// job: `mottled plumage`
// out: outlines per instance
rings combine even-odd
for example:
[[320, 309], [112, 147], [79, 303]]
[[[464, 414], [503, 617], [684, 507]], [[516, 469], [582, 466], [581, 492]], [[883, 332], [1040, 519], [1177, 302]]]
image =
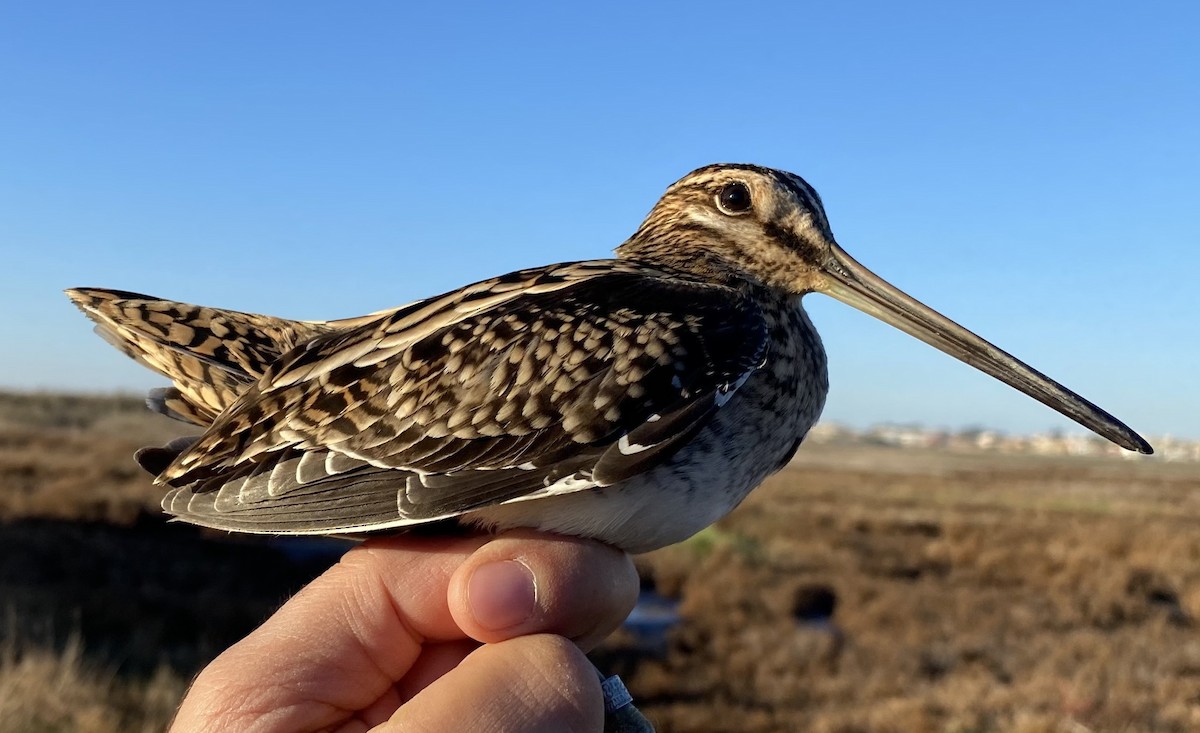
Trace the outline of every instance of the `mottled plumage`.
[[795, 175], [749, 165], [701, 168], [673, 185], [615, 259], [568, 263], [516, 272], [392, 310], [343, 321], [303, 322], [169, 302], [127, 292], [87, 289], [67, 291], [105, 338], [136, 360], [172, 379], [172, 387], [154, 391], [147, 402], [160, 412], [207, 428], [202, 436], [139, 452], [139, 461], [167, 487], [163, 508], [183, 520], [236, 531], [300, 534], [367, 532], [451, 519], [486, 527], [526, 526], [601, 539], [635, 552], [683, 539], [732, 509], [762, 479], [786, 463], [821, 411], [827, 387], [824, 351], [799, 302], [802, 294], [821, 289], [888, 320], [887, 306], [913, 310], [896, 324], [1096, 428], [1098, 424], [1138, 449], [1149, 447], [1105, 413], [978, 339], [971, 341], [913, 306], [895, 296], [836, 246], [816, 191]]

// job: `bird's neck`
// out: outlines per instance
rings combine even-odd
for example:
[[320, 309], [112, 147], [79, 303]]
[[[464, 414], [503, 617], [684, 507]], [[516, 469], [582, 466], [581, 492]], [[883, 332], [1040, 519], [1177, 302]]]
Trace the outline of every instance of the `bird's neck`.
[[740, 290], [756, 290], [767, 288], [764, 284], [738, 267], [722, 254], [722, 248], [719, 243], [680, 236], [680, 231], [659, 232], [639, 230], [636, 234], [617, 248], [616, 253], [618, 258], [664, 268], [689, 275], [701, 281], [728, 286]]

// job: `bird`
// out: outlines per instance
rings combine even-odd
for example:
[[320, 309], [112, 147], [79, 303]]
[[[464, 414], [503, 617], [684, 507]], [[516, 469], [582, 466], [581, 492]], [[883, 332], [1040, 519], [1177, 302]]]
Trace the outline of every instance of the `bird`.
[[490, 531], [527, 528], [600, 540], [629, 552], [645, 552], [684, 540], [733, 510], [756, 486], [788, 463], [822, 412], [828, 387], [826, 351], [801, 302], [807, 294], [825, 292], [1018, 389], [1127, 450], [1151, 454], [1151, 445], [1114, 416], [889, 284], [852, 258], [835, 240], [819, 194], [793, 173], [749, 164], [715, 164], [696, 169], [671, 185], [614, 257], [524, 269], [371, 315], [332, 321], [302, 321], [180, 303], [116, 289], [76, 288], [65, 291], [107, 341], [172, 382], [147, 396], [150, 409], [202, 428], [202, 433], [138, 451], [137, 460], [164, 489], [163, 510], [178, 520], [237, 533], [359, 535], [448, 526]]

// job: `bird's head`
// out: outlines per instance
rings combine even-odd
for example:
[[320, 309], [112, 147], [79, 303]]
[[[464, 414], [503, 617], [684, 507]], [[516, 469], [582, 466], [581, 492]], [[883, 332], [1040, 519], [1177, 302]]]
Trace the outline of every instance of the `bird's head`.
[[649, 260], [719, 280], [747, 280], [794, 296], [820, 289], [823, 266], [833, 257], [836, 247], [819, 195], [802, 178], [790, 173], [752, 165], [718, 164], [695, 170], [669, 187], [635, 234], [617, 251], [621, 256]]
[[820, 198], [809, 184], [795, 174], [752, 165], [717, 163], [694, 171], [670, 186], [634, 235], [617, 250], [620, 257], [664, 265], [724, 284], [746, 283], [792, 297], [820, 291], [863, 311], [1020, 390], [1115, 443], [1130, 450], [1152, 453], [1148, 443], [1116, 418], [1002, 350], [897, 289], [860, 264], [835, 242]]

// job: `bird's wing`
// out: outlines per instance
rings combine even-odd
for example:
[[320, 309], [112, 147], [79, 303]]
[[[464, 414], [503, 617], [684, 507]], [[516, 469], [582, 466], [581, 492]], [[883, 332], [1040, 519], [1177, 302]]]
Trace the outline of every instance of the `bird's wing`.
[[92, 288], [73, 288], [65, 293], [95, 324], [96, 332], [119, 350], [145, 366], [171, 379], [173, 387], [152, 390], [146, 402], [153, 410], [177, 419], [205, 427], [286, 352], [332, 327], [320, 323], [293, 321], [274, 317], [180, 303], [126, 291]]
[[751, 299], [729, 288], [692, 281], [622, 262], [600, 261], [561, 265], [515, 273], [409, 306], [363, 326], [319, 337], [285, 355], [158, 478], [172, 487], [163, 506], [189, 521], [251, 531], [351, 531], [429, 521], [497, 503], [612, 484], [661, 463], [693, 435], [764, 360], [768, 328]]

